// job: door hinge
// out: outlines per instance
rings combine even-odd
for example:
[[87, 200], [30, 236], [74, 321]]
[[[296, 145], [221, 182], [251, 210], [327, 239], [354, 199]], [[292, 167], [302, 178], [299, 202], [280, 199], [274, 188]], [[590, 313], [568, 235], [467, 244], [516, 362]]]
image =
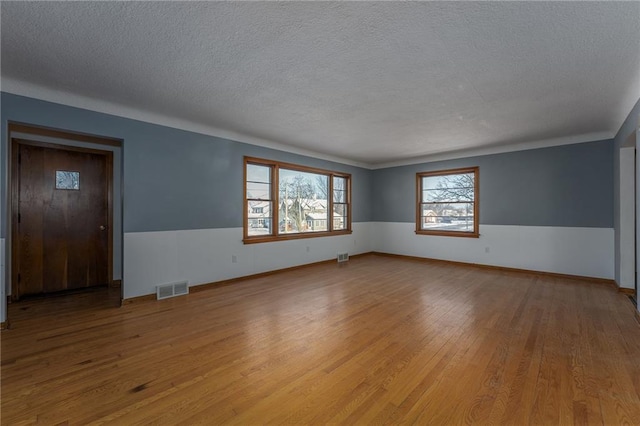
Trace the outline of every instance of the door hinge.
[[22, 214], [18, 213], [18, 223], [21, 223], [21, 215]]
[[18, 278], [17, 276], [18, 282], [19, 284], [21, 281], [21, 275], [22, 274], [18, 273]]
[[18, 164], [21, 164], [21, 154], [19, 151], [18, 156]]

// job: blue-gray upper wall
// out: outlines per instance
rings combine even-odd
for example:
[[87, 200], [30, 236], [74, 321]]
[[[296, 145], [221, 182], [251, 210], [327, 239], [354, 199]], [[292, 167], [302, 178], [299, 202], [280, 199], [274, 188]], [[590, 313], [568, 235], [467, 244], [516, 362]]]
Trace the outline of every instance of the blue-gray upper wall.
[[[353, 222], [375, 221], [410, 222], [415, 221], [415, 172], [471, 166], [480, 166], [480, 224], [585, 227], [613, 227], [613, 141], [593, 142], [375, 170], [369, 170], [205, 135], [10, 94], [1, 93], [2, 138], [0, 167], [6, 166], [7, 139], [7, 122], [13, 121], [123, 139], [124, 215], [123, 232], [132, 232], [242, 227], [243, 156], [247, 155], [350, 173], [353, 178]], [[6, 174], [0, 172], [2, 201], [6, 201]], [[6, 224], [4, 213], [0, 235], [5, 236]]]
[[[352, 174], [352, 218], [354, 222], [371, 221], [370, 199], [371, 171], [365, 169], [182, 130], [5, 93], [1, 93], [2, 143], [1, 149], [2, 167], [6, 166], [7, 140], [7, 123], [13, 121], [97, 135], [123, 139], [124, 215], [123, 232], [131, 232], [242, 227], [243, 209], [243, 156], [253, 156]], [[1, 173], [1, 200], [6, 200], [6, 173]], [[6, 221], [3, 214], [2, 237], [6, 232]]]
[[613, 227], [613, 141], [593, 142], [435, 162], [376, 170], [373, 176], [373, 221], [394, 222], [415, 222], [416, 184], [415, 173], [473, 166], [479, 166], [480, 194], [480, 223], [495, 225], [551, 226], [576, 227]]

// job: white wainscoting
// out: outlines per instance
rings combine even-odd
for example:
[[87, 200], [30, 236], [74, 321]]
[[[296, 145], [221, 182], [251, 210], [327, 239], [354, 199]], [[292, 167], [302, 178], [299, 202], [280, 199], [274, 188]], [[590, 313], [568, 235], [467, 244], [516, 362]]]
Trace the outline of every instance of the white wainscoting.
[[371, 242], [372, 223], [353, 223], [353, 233], [349, 235], [282, 241], [247, 245], [242, 243], [242, 228], [207, 229], [155, 232], [124, 233], [124, 299], [155, 293], [155, 286], [159, 284], [188, 280], [190, 286], [224, 280], [336, 258], [337, 253], [346, 251], [351, 255], [369, 252], [373, 250]]
[[0, 237], [0, 322], [6, 322], [6, 312], [7, 296], [5, 276], [5, 270], [6, 272], [5, 263], [5, 258], [6, 260], [5, 251], [5, 239]]
[[481, 225], [479, 239], [415, 235], [413, 223], [368, 222], [353, 224], [354, 234], [341, 236], [283, 241], [248, 245], [242, 243], [242, 228], [211, 229], [157, 232], [126, 233], [124, 237], [124, 297], [129, 298], [155, 293], [155, 285], [188, 280], [191, 286], [317, 262], [335, 258], [338, 252], [348, 251], [351, 255], [375, 251], [387, 253], [515, 268], [609, 279], [614, 279], [614, 231], [610, 228], [588, 228]]
[[498, 266], [608, 279], [614, 279], [614, 228], [592, 228], [486, 225], [480, 225], [480, 238], [463, 238], [417, 235], [414, 223], [398, 223], [376, 222], [372, 224], [375, 230], [373, 245], [375, 251], [387, 253]]

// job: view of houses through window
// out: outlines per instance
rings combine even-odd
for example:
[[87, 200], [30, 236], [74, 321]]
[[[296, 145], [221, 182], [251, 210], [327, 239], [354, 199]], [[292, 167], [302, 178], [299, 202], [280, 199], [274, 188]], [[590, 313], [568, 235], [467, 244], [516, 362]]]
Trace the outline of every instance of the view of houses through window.
[[478, 203], [478, 167], [473, 168], [417, 173], [418, 197], [417, 232], [427, 234], [467, 236], [478, 236]]
[[248, 241], [253, 237], [269, 237], [288, 236], [297, 234], [324, 233], [350, 230], [349, 215], [350, 206], [349, 199], [349, 175], [323, 171], [257, 159], [247, 159], [246, 164], [246, 203], [247, 213], [245, 227], [245, 237]]
[[246, 190], [246, 201], [248, 209], [248, 235], [252, 236], [259, 235], [271, 235], [271, 213], [273, 209], [272, 190], [271, 186], [272, 178], [272, 174], [271, 167], [252, 164], [246, 164], [246, 180], [245, 184]]
[[329, 183], [329, 176], [297, 171], [279, 168], [279, 233], [294, 233], [328, 231], [328, 200], [327, 196]]

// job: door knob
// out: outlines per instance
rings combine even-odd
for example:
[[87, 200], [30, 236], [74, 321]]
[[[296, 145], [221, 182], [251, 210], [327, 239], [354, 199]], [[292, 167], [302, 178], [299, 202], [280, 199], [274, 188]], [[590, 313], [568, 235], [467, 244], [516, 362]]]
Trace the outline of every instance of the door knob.
[[102, 225], [98, 228], [102, 231], [103, 231], [107, 228], [103, 225]]

